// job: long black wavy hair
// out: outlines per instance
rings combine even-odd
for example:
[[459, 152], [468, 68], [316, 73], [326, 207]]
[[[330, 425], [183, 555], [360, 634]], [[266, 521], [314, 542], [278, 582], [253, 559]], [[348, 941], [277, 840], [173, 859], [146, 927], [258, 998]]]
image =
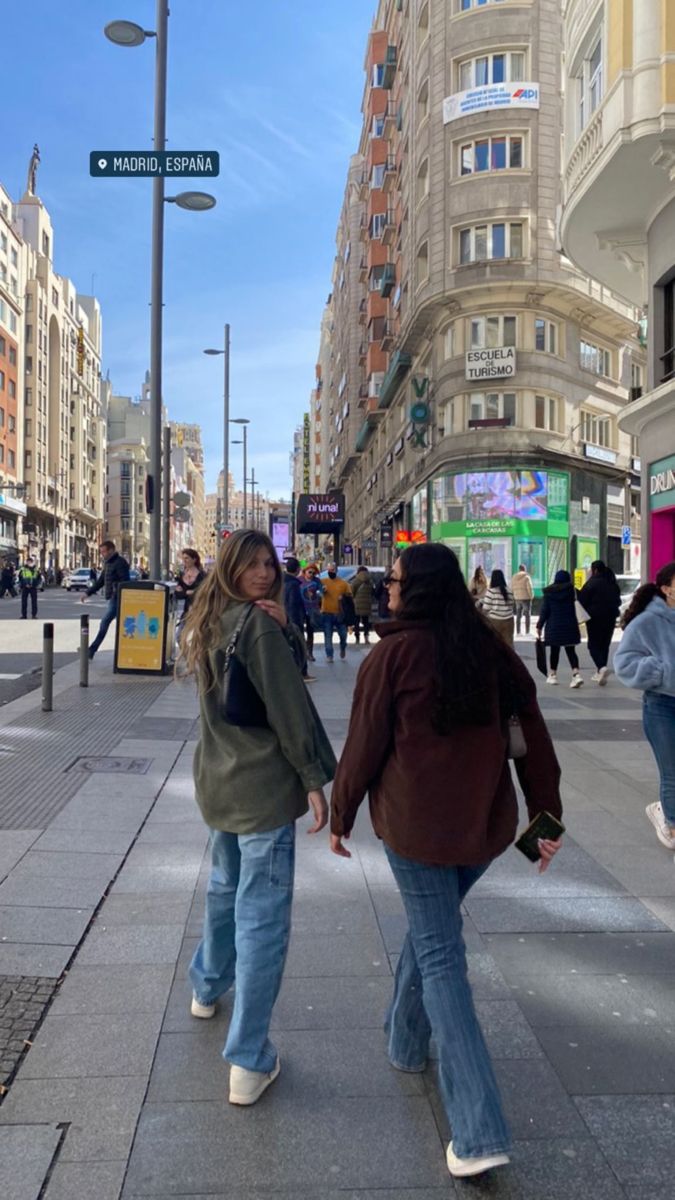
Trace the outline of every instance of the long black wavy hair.
[[675, 577], [675, 560], [665, 565], [657, 572], [654, 583], [647, 583], [637, 589], [630, 604], [623, 617], [621, 624], [623, 630], [638, 616], [644, 611], [652, 600], [657, 597], [667, 603], [661, 588], [671, 586]]
[[517, 705], [509, 693], [508, 670], [501, 640], [478, 610], [463, 578], [457, 557], [452, 550], [442, 544], [432, 543], [409, 547], [400, 557], [402, 610], [395, 615], [401, 621], [424, 620], [430, 622], [434, 636], [434, 657], [433, 668], [435, 699], [431, 717], [432, 727], [437, 734], [446, 734], [457, 725], [489, 725], [494, 715], [495, 687], [499, 686], [501, 715], [509, 716]]

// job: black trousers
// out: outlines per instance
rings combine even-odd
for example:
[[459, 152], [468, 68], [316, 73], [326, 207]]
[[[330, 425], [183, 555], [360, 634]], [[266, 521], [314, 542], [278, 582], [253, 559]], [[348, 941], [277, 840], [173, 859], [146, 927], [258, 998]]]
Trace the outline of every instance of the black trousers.
[[305, 637], [308, 655], [313, 656], [314, 638], [314, 629], [311, 615], [307, 613], [303, 626], [303, 630]]
[[[579, 660], [574, 646], [564, 646], [565, 652], [571, 667], [575, 671], [579, 669]], [[562, 647], [553, 645], [550, 649], [550, 667], [551, 671], [557, 671]]]
[[27, 617], [28, 601], [30, 594], [31, 604], [31, 612], [34, 619], [37, 615], [38, 600], [37, 597], [37, 586], [28, 588], [24, 586], [21, 590], [21, 614], [23, 618]]
[[609, 657], [609, 651], [615, 627], [615, 622], [604, 621], [593, 618], [587, 624], [588, 646], [589, 653], [598, 671], [607, 666]]
[[357, 614], [354, 626], [354, 631], [356, 639], [358, 642], [361, 625], [363, 629], [364, 640], [369, 637], [371, 620], [370, 615], [359, 615]]

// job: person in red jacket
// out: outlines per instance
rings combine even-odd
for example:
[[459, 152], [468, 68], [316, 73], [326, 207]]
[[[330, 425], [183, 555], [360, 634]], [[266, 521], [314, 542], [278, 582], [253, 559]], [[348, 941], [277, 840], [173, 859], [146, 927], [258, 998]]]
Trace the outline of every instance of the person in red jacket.
[[[508, 758], [508, 720], [518, 715], [527, 745], [527, 755], [514, 761], [531, 819], [544, 810], [560, 818], [559, 765], [537, 702], [535, 684], [518, 656], [500, 639], [474, 605], [453, 552], [441, 544], [409, 547], [394, 565], [388, 579], [392, 620], [377, 629], [381, 639], [359, 670], [347, 740], [334, 783], [331, 804], [331, 850], [349, 858], [345, 844], [366, 791], [375, 832], [381, 838], [406, 909], [409, 928], [398, 965], [392, 1002], [385, 1025], [390, 1062], [400, 1071], [424, 1071], [432, 1035], [438, 1047], [440, 1090], [453, 1135], [447, 1154], [448, 1169], [455, 1176], [473, 1175], [508, 1162], [510, 1138], [493, 1069], [476, 1015], [469, 986], [460, 905], [472, 885], [515, 839], [519, 811]], [[545, 870], [561, 842], [540, 842], [540, 871]]]

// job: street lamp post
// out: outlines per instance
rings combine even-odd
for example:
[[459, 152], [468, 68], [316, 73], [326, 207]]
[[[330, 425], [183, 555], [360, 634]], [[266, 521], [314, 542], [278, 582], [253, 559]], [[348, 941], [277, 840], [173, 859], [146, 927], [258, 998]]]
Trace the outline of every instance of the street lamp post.
[[242, 426], [243, 442], [243, 482], [244, 486], [243, 495], [243, 527], [247, 528], [247, 427], [251, 420], [244, 418], [231, 419], [230, 423]]
[[[164, 197], [164, 176], [153, 177], [151, 282], [150, 393], [150, 472], [152, 483], [152, 509], [150, 515], [150, 574], [153, 579], [161, 579], [162, 524], [161, 495], [162, 447], [162, 319], [164, 224], [164, 202], [176, 203], [180, 207], [197, 211], [215, 206], [215, 199], [205, 193], [185, 192], [173, 197]], [[154, 93], [154, 120], [153, 143], [156, 151], [164, 151], [166, 143], [167, 50], [169, 6], [167, 0], [156, 0], [156, 31], [148, 31], [130, 21], [114, 21], [105, 26], [104, 33], [109, 40], [123, 47], [137, 47], [150, 37], [156, 37], [156, 51]]]
[[227, 322], [224, 327], [224, 349], [209, 348], [204, 350], [205, 354], [212, 356], [222, 355], [224, 359], [223, 429], [223, 456], [224, 490], [222, 513], [222, 521], [224, 525], [229, 525], [229, 490], [228, 486], [229, 464], [229, 426], [230, 422], [229, 413], [230, 391], [230, 326]]

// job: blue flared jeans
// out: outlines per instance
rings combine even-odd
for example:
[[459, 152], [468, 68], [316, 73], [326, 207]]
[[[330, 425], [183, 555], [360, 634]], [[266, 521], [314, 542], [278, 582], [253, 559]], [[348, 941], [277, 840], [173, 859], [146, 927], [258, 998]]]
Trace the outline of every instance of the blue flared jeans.
[[201, 1004], [210, 1005], [235, 985], [234, 1005], [223, 1056], [229, 1062], [253, 1071], [268, 1072], [273, 1069], [278, 1054], [269, 1037], [269, 1028], [273, 1009], [281, 984], [290, 935], [295, 856], [295, 824], [291, 823], [267, 832], [245, 835], [211, 831], [212, 864], [206, 897], [203, 937], [195, 952], [189, 970], [194, 996]]
[[460, 906], [463, 898], [487, 867], [436, 866], [420, 863], [401, 857], [385, 845], [385, 849], [405, 906], [409, 926], [396, 972], [393, 999], [385, 1023], [390, 1061], [400, 1070], [421, 1071], [427, 1062], [431, 1035], [438, 1049], [438, 1068], [441, 1097], [452, 1131], [454, 1152], [460, 1157], [478, 1157], [509, 1151], [510, 1136], [488, 1050], [476, 1014], [468, 978]]
[[660, 779], [660, 800], [663, 812], [669, 825], [675, 829], [675, 696], [649, 691], [643, 696], [643, 728], [657, 763]]

